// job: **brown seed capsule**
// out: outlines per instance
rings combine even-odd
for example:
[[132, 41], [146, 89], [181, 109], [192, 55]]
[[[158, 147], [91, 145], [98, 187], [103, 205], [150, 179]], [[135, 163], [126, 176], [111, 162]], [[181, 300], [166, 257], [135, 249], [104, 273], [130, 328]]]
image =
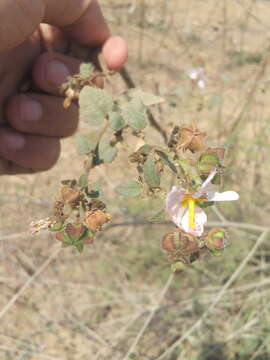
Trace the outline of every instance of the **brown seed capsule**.
[[93, 210], [95, 211], [86, 212], [85, 217], [85, 223], [88, 228], [89, 229], [95, 232], [96, 231], [100, 230], [102, 226], [103, 225], [109, 221], [111, 220], [112, 216], [109, 214], [101, 210]]
[[161, 242], [161, 245], [163, 249], [169, 252], [173, 252], [176, 251], [180, 252], [184, 255], [185, 255], [198, 251], [199, 249], [196, 237], [195, 237], [190, 234], [178, 231], [179, 232], [172, 232], [165, 234]]
[[179, 237], [179, 233], [177, 232], [172, 232], [165, 234], [161, 241], [161, 246], [165, 251], [172, 252], [176, 250], [177, 248], [177, 241]]
[[194, 121], [191, 125], [187, 126], [180, 127], [179, 131], [180, 135], [180, 138], [177, 147], [183, 149], [184, 151], [188, 149], [189, 150], [194, 153], [202, 151], [206, 148], [206, 144], [204, 142], [204, 138], [206, 134], [203, 132], [199, 131], [195, 122]]

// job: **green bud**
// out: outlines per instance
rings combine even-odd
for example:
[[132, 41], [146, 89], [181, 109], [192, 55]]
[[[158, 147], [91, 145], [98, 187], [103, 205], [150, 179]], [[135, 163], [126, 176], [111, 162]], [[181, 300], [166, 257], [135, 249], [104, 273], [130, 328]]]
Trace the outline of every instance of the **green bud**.
[[198, 161], [198, 169], [201, 175], [208, 175], [212, 170], [220, 165], [220, 161], [218, 155], [217, 155], [214, 153], [205, 153], [201, 155]]
[[222, 255], [223, 253], [223, 249], [217, 249], [213, 250], [210, 250], [210, 252], [212, 255], [217, 257]]
[[63, 242], [61, 243], [66, 243], [71, 244], [71, 241], [69, 237], [65, 232], [64, 230], [62, 231], [60, 231], [56, 233], [55, 237], [57, 240]]
[[57, 232], [62, 230], [64, 226], [64, 223], [60, 221], [56, 222], [51, 225], [50, 224], [49, 230], [54, 231], [52, 232]]
[[94, 242], [94, 234], [91, 230], [87, 229], [86, 229], [85, 233], [81, 236], [80, 240], [83, 244], [87, 245], [85, 244], [90, 244]]
[[225, 247], [226, 235], [225, 231], [222, 229], [213, 229], [209, 231], [205, 237], [205, 243], [206, 247], [210, 250], [213, 255], [218, 256], [220, 255]]
[[175, 272], [179, 272], [184, 270], [186, 266], [183, 262], [179, 261], [177, 261], [171, 265], [171, 271], [175, 273]]

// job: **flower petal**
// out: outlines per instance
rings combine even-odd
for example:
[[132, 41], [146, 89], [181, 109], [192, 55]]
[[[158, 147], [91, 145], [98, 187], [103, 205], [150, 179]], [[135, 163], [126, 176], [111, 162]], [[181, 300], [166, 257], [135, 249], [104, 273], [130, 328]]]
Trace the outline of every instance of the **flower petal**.
[[205, 213], [201, 208], [197, 207], [195, 209], [195, 227], [194, 229], [189, 227], [189, 213], [187, 210], [183, 217], [181, 222], [181, 226], [184, 231], [191, 234], [195, 236], [201, 236], [204, 230], [204, 225], [207, 221], [207, 217]]
[[200, 79], [198, 82], [198, 87], [202, 89], [204, 89], [206, 85], [204, 79]]
[[184, 199], [186, 193], [185, 189], [181, 188], [182, 187], [173, 186], [171, 191], [167, 194], [166, 201], [166, 210], [169, 215], [174, 223], [175, 223], [175, 225], [179, 227], [182, 219], [183, 215], [187, 209], [187, 208], [182, 206], [181, 204]]
[[203, 183], [199, 190], [195, 193], [194, 193], [193, 197], [198, 198], [205, 194], [207, 190], [211, 184], [211, 182], [216, 174], [217, 173], [217, 169], [216, 168], [212, 170], [205, 181]]
[[206, 195], [208, 201], [230, 201], [237, 200], [239, 199], [239, 195], [237, 192], [233, 191], [228, 191], [220, 193], [218, 192], [207, 192]]
[[190, 78], [190, 79], [195, 80], [198, 78], [199, 74], [199, 69], [197, 68], [193, 68], [191, 69], [186, 72], [187, 74]]

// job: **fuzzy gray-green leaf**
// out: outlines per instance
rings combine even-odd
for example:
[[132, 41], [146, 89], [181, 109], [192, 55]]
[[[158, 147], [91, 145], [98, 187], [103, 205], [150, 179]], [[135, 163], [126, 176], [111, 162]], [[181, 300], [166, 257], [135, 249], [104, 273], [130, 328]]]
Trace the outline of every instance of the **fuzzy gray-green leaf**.
[[146, 127], [147, 123], [146, 111], [146, 107], [140, 99], [134, 98], [127, 104], [123, 110], [123, 116], [133, 130], [137, 131], [141, 131], [142, 130]]
[[152, 155], [149, 155], [142, 167], [144, 175], [144, 178], [147, 184], [151, 187], [159, 187], [160, 185], [160, 176], [158, 172], [157, 171], [154, 158]]
[[99, 157], [103, 162], [107, 163], [111, 163], [116, 157], [118, 152], [117, 148], [112, 146], [110, 141], [108, 138], [104, 137], [103, 137], [99, 143], [99, 150], [98, 148], [99, 153]]
[[94, 70], [94, 67], [92, 63], [82, 63], [80, 66], [80, 76], [81, 78], [86, 79], [90, 78], [93, 74]]
[[81, 92], [79, 98], [80, 116], [80, 120], [88, 123], [91, 125], [96, 126], [101, 125], [103, 121], [106, 116], [113, 108], [114, 103], [111, 95], [107, 91], [89, 86], [85, 86]]
[[128, 90], [128, 95], [133, 99], [138, 99], [142, 101], [145, 106], [149, 106], [157, 104], [159, 104], [165, 101], [165, 99], [159, 96], [155, 95], [151, 93], [145, 92], [139, 89], [135, 88]]
[[121, 184], [119, 185], [115, 188], [116, 192], [120, 194], [121, 195], [129, 197], [135, 197], [139, 196], [142, 192], [143, 191], [143, 187], [142, 184], [136, 181], [129, 181], [131, 182]]
[[118, 131], [122, 129], [125, 125], [125, 121], [121, 114], [117, 113], [119, 112], [111, 111], [109, 114], [109, 124], [111, 129], [115, 131]]
[[76, 148], [79, 154], [81, 155], [88, 154], [95, 149], [96, 145], [97, 145], [96, 136], [93, 134], [89, 134], [85, 135], [77, 134], [75, 137]]

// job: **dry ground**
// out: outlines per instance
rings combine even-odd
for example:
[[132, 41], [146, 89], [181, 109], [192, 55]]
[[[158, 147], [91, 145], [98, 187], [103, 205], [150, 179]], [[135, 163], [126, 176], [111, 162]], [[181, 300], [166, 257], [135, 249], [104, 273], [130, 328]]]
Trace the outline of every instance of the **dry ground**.
[[[45, 173], [30, 176], [0, 177], [0, 236], [1, 254], [0, 277], [1, 287], [0, 310], [0, 359], [67, 360], [126, 360], [130, 359], [149, 360], [270, 360], [270, 272], [269, 199], [270, 101], [269, 97], [270, 71], [269, 64], [270, 0], [168, 0], [124, 0], [102, 1], [104, 13], [114, 31], [128, 39], [130, 50], [129, 71], [137, 85], [167, 97], [168, 103], [155, 110], [155, 115], [165, 129], [169, 130], [173, 122], [184, 123], [196, 118], [201, 127], [208, 131], [212, 144], [225, 144], [228, 149], [226, 184], [241, 193], [241, 200], [236, 204], [222, 207], [210, 215], [211, 221], [233, 221], [230, 243], [222, 259], [206, 259], [180, 275], [171, 276], [165, 256], [159, 248], [160, 235], [166, 231], [166, 226], [128, 226], [109, 228], [81, 256], [70, 249], [61, 250], [58, 243], [46, 233], [33, 237], [28, 234], [28, 223], [48, 215], [60, 180], [77, 176], [81, 168], [81, 161], [75, 152], [72, 139], [63, 140], [62, 156], [55, 168]], [[94, 175], [102, 184], [114, 218], [114, 222], [143, 220], [153, 213], [153, 204], [148, 202], [124, 201], [113, 193], [114, 184], [129, 176], [129, 170], [119, 166], [119, 172], [102, 168]], [[184, 71], [194, 66], [205, 67], [208, 78], [205, 92], [192, 90]], [[116, 90], [122, 90], [125, 86], [117, 74], [114, 85]], [[158, 133], [151, 131], [148, 136], [152, 142], [162, 141]]]

